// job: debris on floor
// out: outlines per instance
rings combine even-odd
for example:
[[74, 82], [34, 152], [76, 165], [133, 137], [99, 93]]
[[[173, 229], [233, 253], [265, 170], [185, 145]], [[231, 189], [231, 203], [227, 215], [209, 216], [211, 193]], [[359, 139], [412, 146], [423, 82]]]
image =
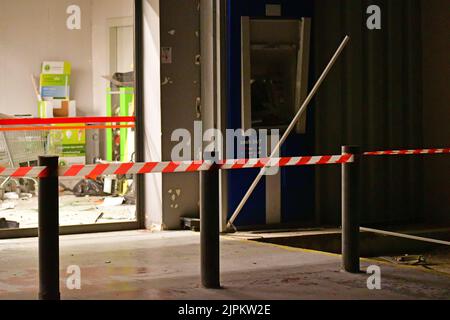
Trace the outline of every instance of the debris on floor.
[[181, 225], [183, 229], [190, 229], [191, 231], [198, 232], [200, 231], [200, 219], [198, 218], [185, 217], [181, 217], [180, 219], [181, 221]]
[[75, 185], [74, 189], [72, 190], [74, 194], [78, 197], [91, 196], [102, 196], [106, 194], [103, 191], [103, 183], [97, 180], [87, 179], [83, 179]]
[[7, 192], [6, 194], [5, 192], [3, 199], [6, 200], [19, 200], [19, 195], [15, 192]]
[[106, 176], [104, 179], [104, 181], [103, 192], [107, 194], [113, 194], [114, 192], [115, 187], [115, 183], [116, 181], [114, 177], [110, 176]]
[[429, 265], [425, 266], [425, 267], [434, 271], [445, 274], [450, 275], [450, 248], [448, 247], [441, 247], [433, 250], [425, 254], [426, 259]]
[[104, 215], [103, 211], [97, 218], [95, 221], [95, 223], [99, 223], [97, 222], [102, 219]]
[[9, 221], [4, 218], [0, 218], [0, 229], [12, 229], [19, 228], [19, 223], [15, 221]]
[[16, 206], [14, 202], [2, 202], [0, 206], [0, 211], [6, 210], [10, 210], [15, 208]]
[[99, 207], [107, 207], [120, 206], [124, 203], [125, 199], [124, 197], [106, 197], [103, 202]]
[[131, 205], [136, 205], [136, 198], [134, 192], [132, 192], [127, 194], [123, 197], [125, 198], [124, 204]]
[[383, 259], [390, 262], [401, 265], [426, 265], [427, 263], [426, 258], [422, 255], [410, 255], [406, 254], [406, 255], [394, 257], [382, 257], [382, 259]]
[[432, 271], [449, 275], [450, 273], [450, 249], [445, 247], [441, 248], [437, 248], [421, 255], [407, 255], [396, 257], [382, 257], [383, 260], [396, 264], [415, 266], [419, 266]]
[[21, 193], [20, 195], [20, 199], [23, 200], [29, 200], [34, 196], [30, 193]]

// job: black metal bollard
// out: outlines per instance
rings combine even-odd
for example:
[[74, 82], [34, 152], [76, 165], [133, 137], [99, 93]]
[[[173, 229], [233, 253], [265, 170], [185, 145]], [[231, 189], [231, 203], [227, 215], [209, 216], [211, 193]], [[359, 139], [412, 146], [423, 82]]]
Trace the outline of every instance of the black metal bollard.
[[59, 158], [56, 156], [41, 156], [39, 159], [39, 166], [43, 166], [48, 167], [47, 176], [39, 179], [39, 193], [38, 198], [39, 202], [38, 206], [39, 224], [38, 230], [39, 240], [39, 300], [60, 300], [59, 279], [59, 191], [58, 166]]
[[361, 159], [360, 148], [356, 146], [344, 146], [342, 149], [342, 154], [353, 154], [355, 159], [353, 163], [348, 163], [342, 164], [342, 268], [346, 271], [352, 273], [360, 273], [359, 236], [360, 202], [360, 161]]
[[214, 164], [209, 171], [204, 171], [200, 173], [201, 196], [200, 215], [201, 261], [201, 279], [203, 287], [210, 289], [220, 289], [220, 255], [219, 202], [219, 168], [217, 164]]

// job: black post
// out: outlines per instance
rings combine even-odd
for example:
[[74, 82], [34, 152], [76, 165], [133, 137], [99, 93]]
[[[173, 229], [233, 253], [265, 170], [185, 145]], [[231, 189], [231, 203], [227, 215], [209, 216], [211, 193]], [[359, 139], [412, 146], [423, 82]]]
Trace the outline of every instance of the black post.
[[219, 242], [220, 238], [219, 221], [219, 168], [215, 163], [209, 171], [204, 171], [200, 173], [201, 194], [200, 218], [201, 256], [201, 276], [202, 284], [205, 288], [212, 289], [220, 289], [220, 246]]
[[[143, 13], [143, 0], [134, 0], [134, 28], [135, 46], [134, 50], [135, 56], [135, 107], [135, 151], [135, 162], [145, 162], [145, 152], [144, 143], [145, 139], [144, 130], [145, 117], [144, 110], [144, 57], [143, 52], [144, 42], [143, 32], [144, 28]], [[145, 175], [135, 175], [136, 205], [136, 209], [138, 224], [141, 229], [146, 229], [145, 214]]]
[[60, 300], [59, 279], [59, 199], [58, 164], [59, 158], [56, 156], [41, 156], [39, 159], [39, 166], [44, 166], [48, 168], [47, 176], [39, 179], [39, 193], [38, 198], [39, 202], [38, 206], [39, 224], [38, 230], [39, 240], [39, 300]]
[[359, 243], [359, 236], [360, 200], [360, 196], [359, 192], [360, 188], [360, 163], [361, 157], [360, 152], [360, 148], [356, 146], [344, 146], [342, 149], [342, 154], [353, 154], [355, 159], [353, 163], [348, 163], [342, 164], [342, 266], [345, 271], [352, 273], [360, 273]]

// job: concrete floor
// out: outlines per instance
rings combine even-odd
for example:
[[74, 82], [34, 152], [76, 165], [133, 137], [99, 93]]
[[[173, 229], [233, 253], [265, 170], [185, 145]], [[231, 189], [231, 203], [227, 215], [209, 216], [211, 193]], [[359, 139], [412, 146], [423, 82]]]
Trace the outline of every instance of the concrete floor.
[[[67, 236], [61, 237], [61, 286], [63, 299], [249, 299], [450, 299], [450, 278], [446, 275], [424, 271], [413, 267], [401, 267], [368, 260], [363, 260], [363, 270], [374, 263], [381, 267], [382, 290], [368, 290], [366, 283], [368, 276], [364, 273], [355, 275], [340, 272], [340, 256], [223, 237], [221, 245], [223, 290], [205, 290], [199, 284], [199, 234], [188, 232], [172, 232], [152, 233], [144, 231]], [[18, 239], [14, 240], [0, 240], [0, 299], [35, 299], [37, 295], [37, 239]], [[81, 269], [81, 290], [68, 290], [65, 285], [67, 277], [66, 270], [69, 265], [78, 265]]]

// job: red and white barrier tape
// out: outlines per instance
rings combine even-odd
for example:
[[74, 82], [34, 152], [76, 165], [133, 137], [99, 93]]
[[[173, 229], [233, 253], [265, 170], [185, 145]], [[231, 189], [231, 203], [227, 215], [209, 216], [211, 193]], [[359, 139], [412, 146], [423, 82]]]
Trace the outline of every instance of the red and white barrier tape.
[[[214, 163], [211, 161], [191, 161], [173, 162], [126, 163], [87, 165], [74, 165], [67, 167], [60, 167], [57, 174], [62, 177], [89, 177], [93, 178], [106, 175], [122, 175], [160, 173], [172, 173], [208, 171]], [[225, 170], [248, 169], [253, 168], [316, 165], [339, 164], [353, 162], [354, 158], [353, 155], [322, 156], [315, 156], [255, 159], [228, 160], [218, 163], [218, 168]], [[24, 167], [17, 169], [0, 168], [0, 176], [21, 177], [45, 177], [47, 172], [46, 167]]]
[[59, 176], [64, 177], [75, 177], [79, 176], [94, 177], [105, 175], [114, 175], [137, 174], [160, 173], [191, 172], [210, 170], [211, 164], [205, 161], [187, 161], [185, 162], [160, 162], [138, 163], [103, 164], [93, 165], [75, 165], [68, 167], [63, 167], [59, 168]]
[[364, 155], [367, 156], [372, 156], [391, 155], [420, 155], [425, 154], [429, 155], [432, 154], [446, 154], [450, 153], [450, 148], [446, 148], [444, 149], [426, 149], [404, 150], [391, 150], [385, 151], [365, 152]]
[[347, 155], [325, 156], [312, 156], [294, 157], [274, 158], [270, 159], [268, 158], [260, 159], [238, 160], [226, 160], [219, 164], [220, 169], [226, 170], [241, 169], [251, 168], [278, 167], [296, 166], [313, 165], [340, 164], [354, 162], [354, 156], [349, 154]]
[[[191, 161], [175, 162], [170, 162], [131, 163], [88, 165], [89, 166], [77, 165], [69, 167], [63, 167], [59, 169], [59, 175], [63, 177], [73, 177], [80, 176], [95, 177], [103, 175], [147, 174], [152, 173], [170, 173], [191, 172], [208, 171], [214, 163], [211, 161]], [[339, 164], [353, 162], [353, 155], [340, 155], [338, 156], [294, 157], [264, 159], [228, 160], [218, 163], [218, 169], [228, 170], [257, 168], [270, 167], [278, 167], [312, 165]]]
[[31, 177], [35, 178], [44, 177], [47, 175], [47, 168], [45, 167], [30, 167], [10, 168], [0, 167], [0, 177], [7, 177], [16, 178]]
[[[134, 174], [167, 173], [196, 172], [209, 170], [214, 163], [210, 161], [190, 161], [176, 162], [173, 161], [169, 162], [128, 163], [108, 164], [86, 165], [74, 165], [67, 167], [60, 167], [57, 174], [62, 177], [89, 177], [93, 178], [105, 175], [129, 175]], [[218, 163], [218, 168], [224, 170], [248, 169], [252, 168], [300, 166], [309, 165], [324, 165], [350, 163], [354, 161], [354, 156], [350, 154], [345, 155], [321, 156], [313, 156], [253, 159], [227, 160]], [[0, 167], [0, 176], [7, 177], [45, 177], [47, 174], [47, 167], [32, 167], [10, 168]], [[450, 154], [450, 148], [443, 149], [431, 149], [399, 150], [366, 152], [362, 155], [369, 156], [396, 155], [417, 155]]]

